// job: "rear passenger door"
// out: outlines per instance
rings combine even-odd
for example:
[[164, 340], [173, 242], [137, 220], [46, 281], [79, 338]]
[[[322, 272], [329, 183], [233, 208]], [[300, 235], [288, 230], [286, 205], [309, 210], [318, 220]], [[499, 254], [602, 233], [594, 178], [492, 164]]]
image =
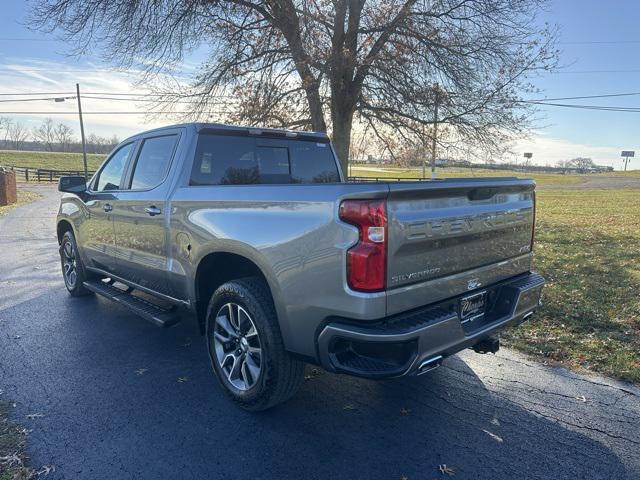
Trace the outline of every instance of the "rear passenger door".
[[124, 188], [119, 192], [117, 205], [114, 205], [113, 217], [116, 241], [117, 275], [133, 283], [157, 292], [168, 294], [169, 290], [167, 277], [168, 259], [165, 221], [167, 217], [166, 207], [168, 194], [170, 188], [169, 173], [180, 135], [180, 130], [167, 130], [142, 138], [134, 158], [130, 163], [124, 183]]

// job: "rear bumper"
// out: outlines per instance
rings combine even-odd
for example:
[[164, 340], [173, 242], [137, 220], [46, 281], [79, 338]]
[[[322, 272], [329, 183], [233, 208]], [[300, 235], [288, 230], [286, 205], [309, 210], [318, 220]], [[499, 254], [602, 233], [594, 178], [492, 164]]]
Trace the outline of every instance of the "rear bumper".
[[365, 325], [345, 319], [334, 319], [323, 328], [317, 338], [318, 354], [323, 367], [331, 371], [371, 378], [393, 377], [423, 373], [438, 365], [442, 359], [474, 345], [480, 341], [507, 327], [519, 324], [529, 319], [539, 304], [544, 278], [536, 273], [528, 273], [478, 290], [487, 292], [487, 305], [485, 313], [469, 321], [462, 322], [458, 310], [459, 299], [475, 292], [469, 292], [426, 307], [386, 318], [372, 325]]

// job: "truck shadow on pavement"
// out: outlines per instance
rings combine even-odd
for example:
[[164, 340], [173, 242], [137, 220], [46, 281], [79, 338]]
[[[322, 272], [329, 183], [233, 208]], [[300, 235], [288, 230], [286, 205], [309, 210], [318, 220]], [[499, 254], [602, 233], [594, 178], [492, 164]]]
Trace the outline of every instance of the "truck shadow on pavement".
[[[448, 477], [437, 470], [441, 464], [455, 470], [455, 478], [504, 479], [613, 479], [634, 478], [640, 471], [628, 471], [606, 443], [569, 429], [491, 391], [460, 357], [448, 358], [444, 367], [420, 377], [378, 382], [336, 375], [308, 366], [306, 382], [294, 399], [269, 411], [256, 414], [241, 411], [228, 400], [210, 372], [204, 341], [193, 324], [180, 324], [169, 330], [158, 329], [109, 301], [93, 297], [69, 299], [61, 285], [20, 304], [0, 310], [0, 389], [18, 404], [14, 415], [31, 430], [27, 448], [33, 465], [56, 465], [56, 471], [47, 477], [76, 479], [157, 478], [382, 479], [431, 479]], [[22, 421], [27, 414], [38, 412], [45, 416]]]

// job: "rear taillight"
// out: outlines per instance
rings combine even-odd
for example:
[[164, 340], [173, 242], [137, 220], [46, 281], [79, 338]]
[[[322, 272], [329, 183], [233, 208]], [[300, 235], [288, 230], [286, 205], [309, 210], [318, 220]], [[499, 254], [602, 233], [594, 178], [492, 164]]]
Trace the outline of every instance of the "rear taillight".
[[386, 280], [387, 227], [386, 204], [385, 200], [346, 200], [341, 203], [339, 214], [340, 219], [359, 228], [359, 242], [347, 251], [347, 281], [350, 288], [357, 291], [372, 292], [385, 290]]

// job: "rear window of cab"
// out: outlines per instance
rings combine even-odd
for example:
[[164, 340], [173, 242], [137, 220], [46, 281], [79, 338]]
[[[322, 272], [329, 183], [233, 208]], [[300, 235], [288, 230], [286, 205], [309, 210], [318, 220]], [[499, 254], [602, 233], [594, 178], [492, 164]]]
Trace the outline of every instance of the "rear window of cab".
[[190, 181], [190, 185], [232, 185], [333, 183], [340, 182], [338, 169], [329, 143], [298, 139], [276, 139], [230, 135], [200, 134], [198, 140]]

